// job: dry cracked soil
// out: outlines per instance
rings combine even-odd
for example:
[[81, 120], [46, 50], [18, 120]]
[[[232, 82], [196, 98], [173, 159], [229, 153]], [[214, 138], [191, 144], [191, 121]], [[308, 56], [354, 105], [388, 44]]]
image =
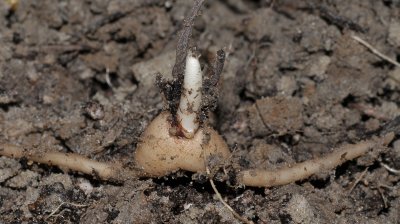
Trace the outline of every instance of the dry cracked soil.
[[[351, 35], [357, 35], [394, 60], [400, 60], [400, 0], [274, 0], [208, 0], [194, 26], [193, 40], [205, 59], [221, 47], [227, 52], [227, 59], [221, 80], [219, 104], [210, 121], [227, 142], [233, 154], [232, 164], [247, 168], [276, 168], [318, 157], [345, 143], [357, 142], [363, 134], [377, 129], [400, 114], [400, 68], [378, 57], [353, 39]], [[163, 108], [163, 98], [154, 83], [157, 72], [170, 77], [175, 58], [177, 33], [193, 1], [181, 0], [39, 0], [21, 1], [14, 7], [7, 1], [0, 1], [0, 142], [19, 145], [33, 153], [50, 151], [73, 152], [101, 161], [121, 161], [130, 164], [140, 135], [149, 123]], [[161, 178], [143, 178], [122, 184], [98, 180], [93, 177], [29, 161], [0, 157], [0, 223], [240, 223], [216, 197], [205, 175], [180, 172]], [[394, 141], [384, 153], [369, 155], [345, 163], [337, 168], [285, 186], [266, 188], [250, 188], [217, 181], [217, 187], [228, 204], [243, 217], [256, 223], [400, 223], [400, 174], [386, 170], [383, 164], [394, 169], [400, 169], [400, 141]]]

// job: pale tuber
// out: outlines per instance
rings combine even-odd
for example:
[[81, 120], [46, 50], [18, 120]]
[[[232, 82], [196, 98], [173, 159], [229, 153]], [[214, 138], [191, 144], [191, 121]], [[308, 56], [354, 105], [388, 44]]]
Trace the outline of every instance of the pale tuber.
[[216, 131], [208, 127], [202, 128], [197, 131], [193, 138], [188, 138], [171, 135], [169, 131], [171, 124], [168, 119], [171, 115], [167, 112], [163, 112], [153, 120], [142, 135], [135, 154], [135, 160], [139, 167], [143, 168], [143, 171], [150, 176], [163, 176], [180, 169], [196, 172], [205, 172], [207, 160], [210, 156], [216, 156], [222, 159], [226, 159], [230, 156], [230, 152], [226, 143]]

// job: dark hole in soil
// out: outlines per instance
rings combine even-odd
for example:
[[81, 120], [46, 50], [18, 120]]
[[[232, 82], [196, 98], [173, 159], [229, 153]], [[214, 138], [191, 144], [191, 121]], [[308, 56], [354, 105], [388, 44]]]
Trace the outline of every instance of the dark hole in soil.
[[388, 86], [386, 86], [382, 88], [381, 92], [380, 92], [377, 94], [380, 99], [392, 101], [394, 101], [399, 105], [400, 100], [399, 102], [397, 99], [398, 99], [398, 94], [399, 94], [397, 90], [394, 90]]
[[[38, 164], [39, 168], [41, 168], [43, 170], [43, 174], [44, 176], [48, 176], [52, 174], [60, 174], [64, 173], [61, 169], [55, 166], [50, 166], [43, 164]], [[29, 167], [29, 169], [32, 169], [32, 167]]]
[[[185, 187], [190, 187], [194, 189], [198, 192], [200, 193], [204, 193], [215, 194], [215, 193], [210, 184], [207, 178], [207, 177], [204, 176], [205, 179], [197, 180], [199, 179], [192, 179], [191, 174], [188, 173], [188, 175], [177, 176], [173, 174], [169, 176], [157, 179], [153, 179], [154, 182], [159, 185], [166, 186], [173, 188], [184, 186]], [[223, 195], [239, 195], [243, 193], [244, 189], [236, 189], [228, 187], [227, 187], [225, 183], [216, 181], [214, 179], [214, 183], [219, 192]]]
[[251, 103], [255, 103], [256, 100], [252, 97], [248, 96], [248, 94], [246, 94], [247, 89], [246, 91], [246, 89], [242, 89], [239, 93], [239, 98], [240, 96], [241, 101], [246, 101]]
[[9, 10], [5, 17], [7, 21], [7, 25], [6, 26], [7, 28], [11, 28], [12, 24], [16, 21], [16, 17], [14, 12], [13, 10]]
[[335, 169], [335, 180], [337, 180], [344, 175], [348, 174], [346, 173], [352, 172], [349, 170], [353, 170], [353, 167], [356, 166], [356, 162], [352, 161], [348, 161], [339, 166]]
[[246, 187], [246, 189], [251, 189], [254, 194], [254, 195], [258, 195], [264, 198], [268, 195], [265, 194], [265, 190], [264, 188], [256, 187]]
[[153, 180], [156, 184], [164, 186], [168, 186], [172, 188], [180, 186], [188, 186], [193, 184], [193, 180], [191, 179], [190, 175], [183, 175], [178, 177], [174, 174], [172, 174], [172, 175], [159, 178], [154, 178]]
[[119, 85], [117, 79], [118, 81], [118, 77], [117, 73], [113, 72], [109, 72], [109, 78], [110, 82], [112, 85], [117, 87]]
[[286, 134], [284, 135], [278, 137], [278, 138], [280, 142], [283, 142], [289, 145], [290, 146], [297, 145], [295, 144], [299, 142], [295, 140], [293, 135], [291, 134]]
[[254, 223], [258, 223], [258, 222], [260, 218], [258, 216], [254, 216], [252, 219], [252, 220]]
[[372, 64], [374, 67], [383, 69], [389, 66], [391, 68], [394, 66], [390, 63], [384, 60], [381, 60], [373, 63]]
[[391, 7], [393, 3], [393, 1], [391, 0], [383, 0], [384, 5], [388, 7]]
[[371, 117], [370, 116], [366, 114], [362, 114], [361, 117], [361, 121], [365, 122], [369, 120]]
[[108, 213], [107, 220], [106, 218], [107, 223], [111, 223], [111, 221], [112, 221], [119, 215], [120, 211], [116, 210], [113, 208], [114, 209], [110, 209], [112, 210], [107, 212]]
[[1, 108], [4, 112], [8, 112], [10, 108], [20, 105], [18, 104], [20, 103], [16, 102], [15, 103], [1, 104], [0, 106], [0, 110]]
[[105, 82], [101, 82], [98, 80], [94, 79], [91, 81], [93, 81], [90, 92], [90, 97], [92, 97], [99, 91], [97, 90], [101, 90], [105, 92], [110, 91], [111, 91], [111, 87], [106, 83]]
[[324, 179], [313, 179], [309, 181], [314, 188], [321, 189], [323, 189], [327, 187], [330, 183], [330, 178], [328, 177]]
[[355, 103], [355, 97], [352, 95], [350, 94], [342, 100], [341, 104], [342, 106], [347, 108], [350, 104]]
[[[211, 198], [215, 193], [210, 184], [207, 178], [205, 176], [205, 181], [201, 180], [199, 181], [195, 179], [188, 175], [176, 176], [175, 174], [167, 177], [152, 180], [157, 184], [163, 187], [164, 190], [166, 185], [167, 186], [173, 189], [185, 188], [187, 190], [181, 190], [177, 192], [187, 192], [186, 195], [173, 195], [177, 193], [176, 191], [168, 196], [173, 200], [178, 200], [175, 206], [172, 207], [171, 211], [176, 215], [180, 214], [184, 210], [183, 203], [179, 203], [182, 197], [186, 200], [190, 202], [190, 189], [194, 190], [199, 193], [208, 194]], [[214, 181], [214, 183], [219, 192], [222, 196], [229, 195], [232, 197], [236, 197], [242, 194], [245, 190], [245, 188], [241, 188], [237, 189], [232, 187], [227, 187], [226, 184], [227, 183]], [[260, 194], [264, 194], [264, 189], [254, 188], [254, 190]], [[150, 195], [151, 191], [145, 191], [144, 194], [146, 195]], [[197, 203], [194, 200], [193, 203]]]
[[23, 40], [23, 36], [18, 32], [13, 32], [13, 34], [12, 39], [13, 43], [18, 44], [22, 42]]
[[[368, 166], [368, 170], [372, 172], [373, 171], [381, 167], [380, 163], [377, 161], [375, 161], [372, 165]], [[361, 170], [365, 170], [365, 167], [361, 167], [360, 171]]]
[[377, 106], [381, 105], [381, 100], [376, 97], [371, 97], [367, 99], [366, 102], [374, 106], [377, 105], [379, 105]]
[[293, 223], [292, 219], [290, 215], [291, 214], [284, 213], [280, 213], [279, 216], [280, 222], [283, 224], [288, 224]]
[[387, 208], [383, 208], [378, 212], [378, 216], [379, 215], [387, 214], [389, 211], [391, 206], [389, 205], [388, 204]]
[[291, 72], [299, 70], [295, 67], [291, 67], [287, 66], [289, 67], [281, 67], [280, 66], [279, 71], [284, 74], [287, 72]]
[[28, 164], [28, 159], [24, 157], [19, 160], [19, 161], [21, 165], [21, 168], [25, 170], [30, 168], [30, 166]]
[[113, 41], [114, 39], [116, 43], [123, 44], [128, 44], [136, 41], [136, 37], [132, 36], [134, 37], [118, 37], [114, 36]]

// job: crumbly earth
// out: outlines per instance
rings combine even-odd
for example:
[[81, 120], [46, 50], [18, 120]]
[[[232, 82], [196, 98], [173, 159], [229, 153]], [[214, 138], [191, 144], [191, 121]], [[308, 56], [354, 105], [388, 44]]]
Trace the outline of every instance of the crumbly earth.
[[[376, 56], [352, 39], [351, 34], [360, 36], [389, 57], [400, 60], [400, 2], [396, 0], [335, 1], [243, 0], [207, 1], [201, 16], [196, 20], [193, 39], [205, 58], [223, 47], [228, 54], [222, 77], [218, 107], [210, 121], [227, 141], [233, 154], [231, 163], [235, 166], [272, 169], [320, 156], [342, 143], [355, 142], [366, 132], [376, 130], [381, 125], [399, 115], [400, 83], [400, 69]], [[16, 144], [34, 152], [53, 150], [78, 153], [100, 161], [119, 161], [130, 164], [140, 135], [146, 126], [163, 109], [163, 98], [154, 84], [157, 71], [167, 77], [171, 75], [178, 31], [193, 2], [185, 0], [78, 0], [64, 1], [58, 0], [20, 1], [14, 11], [6, 1], [0, 1], [0, 142]], [[93, 177], [27, 161], [0, 157], [0, 223], [240, 223], [217, 199], [205, 175], [181, 172], [159, 179], [146, 178], [122, 184], [100, 181]], [[397, 223], [400, 218], [400, 175], [386, 170], [381, 163], [400, 170], [400, 141], [395, 141], [384, 154], [367, 156], [347, 163], [335, 169], [289, 185], [267, 189], [231, 186], [226, 182], [217, 182], [217, 187], [228, 203], [242, 216], [257, 223]]]

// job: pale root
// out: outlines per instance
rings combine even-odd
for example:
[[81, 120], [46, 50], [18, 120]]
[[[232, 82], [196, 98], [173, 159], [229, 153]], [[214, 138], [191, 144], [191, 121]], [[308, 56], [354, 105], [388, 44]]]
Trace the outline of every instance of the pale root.
[[278, 186], [287, 184], [304, 179], [314, 174], [332, 169], [347, 161], [354, 159], [367, 153], [371, 150], [381, 147], [384, 147], [391, 142], [394, 137], [394, 133], [389, 133], [382, 137], [362, 141], [356, 144], [348, 144], [344, 145], [332, 152], [320, 158], [315, 159], [295, 164], [294, 165], [274, 170], [255, 169], [245, 170], [239, 173], [239, 182], [247, 186], [264, 187]]
[[32, 161], [39, 163], [58, 166], [62, 169], [66, 169], [80, 172], [85, 174], [97, 176], [101, 179], [106, 180], [115, 178], [117, 173], [121, 169], [119, 165], [115, 164], [105, 163], [92, 160], [78, 154], [72, 153], [52, 152], [38, 153], [34, 152], [32, 153], [28, 150], [24, 150], [18, 146], [9, 144], [5, 144], [0, 146], [0, 155], [9, 157], [14, 158], [25, 158]]
[[195, 134], [199, 127], [198, 113], [200, 109], [202, 97], [201, 88], [202, 90], [202, 73], [200, 65], [198, 58], [193, 56], [190, 51], [186, 59], [186, 64], [184, 76], [183, 87], [178, 110], [177, 113], [177, 119], [178, 123], [183, 135], [187, 138], [193, 138]]
[[169, 131], [171, 127], [169, 120], [170, 113], [164, 111], [153, 120], [142, 135], [136, 150], [135, 159], [138, 166], [142, 168], [147, 175], [155, 177], [160, 177], [180, 169], [195, 172], [206, 172], [206, 167], [207, 159], [212, 156], [216, 156], [220, 158], [222, 162], [230, 156], [230, 152], [227, 145], [222, 137], [214, 130], [210, 128], [200, 128], [191, 139], [182, 137], [172, 136]]

